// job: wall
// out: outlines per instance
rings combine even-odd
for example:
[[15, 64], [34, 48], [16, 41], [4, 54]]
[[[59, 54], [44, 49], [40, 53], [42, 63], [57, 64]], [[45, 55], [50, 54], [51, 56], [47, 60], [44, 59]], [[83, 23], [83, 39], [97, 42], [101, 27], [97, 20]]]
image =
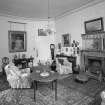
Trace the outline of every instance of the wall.
[[[2, 57], [6, 56], [10, 58], [11, 61], [13, 57], [15, 55], [13, 54], [18, 54], [23, 55], [21, 54], [25, 53], [27, 57], [33, 56], [34, 58], [34, 65], [38, 62], [36, 61], [40, 59], [44, 60], [48, 59], [50, 56], [50, 45], [51, 43], [55, 43], [55, 36], [54, 34], [49, 36], [40, 36], [39, 38], [38, 33], [38, 28], [42, 28], [43, 26], [47, 25], [48, 22], [46, 21], [35, 21], [22, 19], [16, 18], [12, 18], [8, 17], [0, 16], [0, 38], [1, 36], [0, 41], [0, 65], [2, 64], [1, 61]], [[27, 50], [26, 52], [14, 53], [9, 53], [8, 44], [9, 43], [8, 36], [8, 32], [9, 30], [22, 31], [24, 31], [24, 29], [27, 33]], [[12, 23], [11, 25], [8, 21], [20, 22], [25, 23], [26, 23], [25, 27], [23, 24], [18, 24]], [[55, 26], [55, 25], [54, 21], [51, 21], [51, 25], [52, 24], [54, 28]], [[40, 53], [38, 54], [38, 59], [36, 56], [36, 52]]]
[[[103, 17], [104, 23], [104, 28], [105, 26], [105, 1], [103, 2], [102, 2], [98, 4], [91, 6], [87, 8], [85, 8], [77, 12], [75, 12], [66, 16], [63, 17], [57, 20], [56, 19], [55, 25], [56, 23], [56, 31], [57, 31], [56, 35], [57, 33], [56, 37], [57, 35], [56, 40], [56, 44], [61, 42], [62, 44], [62, 34], [70, 33], [71, 37], [71, 43], [74, 39], [75, 40], [80, 42], [80, 49], [82, 46], [82, 41], [81, 34], [84, 34], [85, 32], [84, 25], [84, 21], [85, 21], [101, 17]], [[79, 60], [78, 62], [80, 63]]]
[[84, 21], [85, 21], [101, 17], [103, 17], [104, 23], [104, 27], [105, 25], [105, 1], [103, 2], [102, 2], [98, 4], [91, 6], [87, 8], [85, 8], [77, 12], [75, 12], [66, 16], [63, 17], [57, 20], [56, 21], [56, 31], [57, 31], [56, 35], [57, 33], [56, 42], [57, 43], [62, 41], [62, 34], [69, 33], [71, 34], [71, 41], [74, 40], [76, 40], [80, 42], [80, 46], [82, 46], [82, 43], [81, 34], [84, 34], [85, 33], [84, 28]]

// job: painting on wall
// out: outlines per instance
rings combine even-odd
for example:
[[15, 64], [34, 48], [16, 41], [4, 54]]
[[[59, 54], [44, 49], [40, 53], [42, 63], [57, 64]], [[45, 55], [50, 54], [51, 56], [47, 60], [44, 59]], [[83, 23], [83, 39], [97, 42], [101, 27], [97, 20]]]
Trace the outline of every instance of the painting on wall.
[[47, 36], [47, 34], [45, 30], [43, 29], [38, 29], [38, 36]]
[[71, 39], [70, 34], [64, 34], [63, 33], [62, 38], [63, 47], [70, 47]]
[[85, 42], [85, 49], [88, 50], [96, 50], [94, 51], [100, 50], [101, 52], [102, 48], [102, 39], [100, 38], [93, 38], [95, 39], [90, 38], [92, 39], [87, 39]]
[[91, 33], [98, 32], [102, 32], [104, 30], [103, 23], [103, 18], [101, 18], [103, 17], [99, 18], [87, 21], [84, 22], [85, 26], [85, 33]]
[[26, 40], [26, 32], [24, 31], [8, 31], [9, 47], [9, 52], [22, 52], [26, 51], [26, 46], [27, 48], [26, 43], [27, 45]]

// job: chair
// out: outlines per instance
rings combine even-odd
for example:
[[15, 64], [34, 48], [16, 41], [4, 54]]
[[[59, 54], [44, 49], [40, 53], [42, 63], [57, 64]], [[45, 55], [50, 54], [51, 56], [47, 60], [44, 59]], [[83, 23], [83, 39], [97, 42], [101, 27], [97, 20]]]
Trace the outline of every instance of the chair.
[[67, 74], [72, 73], [72, 63], [67, 60], [67, 58], [56, 58], [56, 67], [57, 71], [61, 74]]
[[7, 57], [3, 57], [2, 60], [2, 75], [5, 76], [6, 76], [5, 70], [4, 69], [7, 64], [9, 64], [9, 58]]
[[9, 64], [5, 66], [5, 70], [7, 77], [7, 81], [8, 81], [10, 86], [12, 87], [10, 88], [30, 88], [30, 74], [29, 69], [26, 68], [26, 70], [24, 69], [25, 70], [21, 70], [12, 64]]

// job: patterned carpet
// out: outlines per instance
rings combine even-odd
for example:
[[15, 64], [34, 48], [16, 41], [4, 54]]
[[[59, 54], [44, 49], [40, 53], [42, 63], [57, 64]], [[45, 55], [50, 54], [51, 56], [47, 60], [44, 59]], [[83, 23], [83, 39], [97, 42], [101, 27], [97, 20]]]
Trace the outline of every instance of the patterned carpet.
[[60, 82], [61, 84], [73, 89], [78, 90], [76, 91], [82, 92], [82, 93], [92, 97], [94, 97], [98, 94], [103, 90], [105, 90], [105, 81], [101, 82], [101, 83], [97, 80], [93, 79], [89, 79], [89, 81], [85, 83], [82, 84], [82, 83], [75, 82], [75, 75], [72, 75], [74, 76], [70, 76], [69, 78], [64, 79], [61, 81]]
[[88, 105], [91, 101], [92, 103], [93, 98], [81, 93], [77, 91], [66, 87], [62, 85], [58, 84], [58, 99], [56, 102], [55, 99], [54, 90], [53, 92], [48, 84], [43, 85], [40, 85], [43, 87], [39, 87], [36, 94], [37, 94], [36, 97], [36, 103], [35, 103], [33, 98], [34, 94], [32, 93], [34, 93], [33, 89], [28, 89], [16, 90], [8, 89], [4, 91], [3, 90], [0, 94], [0, 105]]
[[55, 101], [54, 91], [52, 91], [51, 86], [51, 84], [44, 84], [40, 83], [38, 84], [38, 88], [36, 98], [36, 103], [35, 103], [33, 98], [34, 94], [33, 89], [29, 89], [15, 90], [10, 89], [8, 82], [2, 79], [0, 79], [0, 105], [100, 105], [95, 98], [104, 88], [105, 90], [105, 82], [100, 83], [97, 81], [92, 79], [88, 81], [89, 82], [83, 84], [76, 82], [75, 83], [74, 76], [70, 76], [70, 77], [63, 80], [59, 81], [58, 86], [58, 99], [59, 100]]

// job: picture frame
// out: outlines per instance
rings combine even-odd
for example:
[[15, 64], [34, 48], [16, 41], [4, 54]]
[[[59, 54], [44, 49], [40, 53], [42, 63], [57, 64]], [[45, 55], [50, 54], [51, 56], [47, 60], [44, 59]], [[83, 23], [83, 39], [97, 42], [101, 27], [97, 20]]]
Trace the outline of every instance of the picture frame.
[[25, 52], [27, 47], [27, 45], [26, 38], [27, 40], [26, 35], [26, 31], [8, 31], [9, 47], [9, 52]]
[[62, 37], [63, 47], [70, 47], [70, 45], [71, 39], [70, 34], [63, 34]]
[[38, 36], [47, 36], [47, 34], [45, 30], [43, 29], [38, 29]]
[[85, 26], [85, 32], [86, 34], [91, 33], [101, 32], [104, 31], [103, 20], [103, 18], [101, 17], [99, 18], [87, 21], [84, 22]]

